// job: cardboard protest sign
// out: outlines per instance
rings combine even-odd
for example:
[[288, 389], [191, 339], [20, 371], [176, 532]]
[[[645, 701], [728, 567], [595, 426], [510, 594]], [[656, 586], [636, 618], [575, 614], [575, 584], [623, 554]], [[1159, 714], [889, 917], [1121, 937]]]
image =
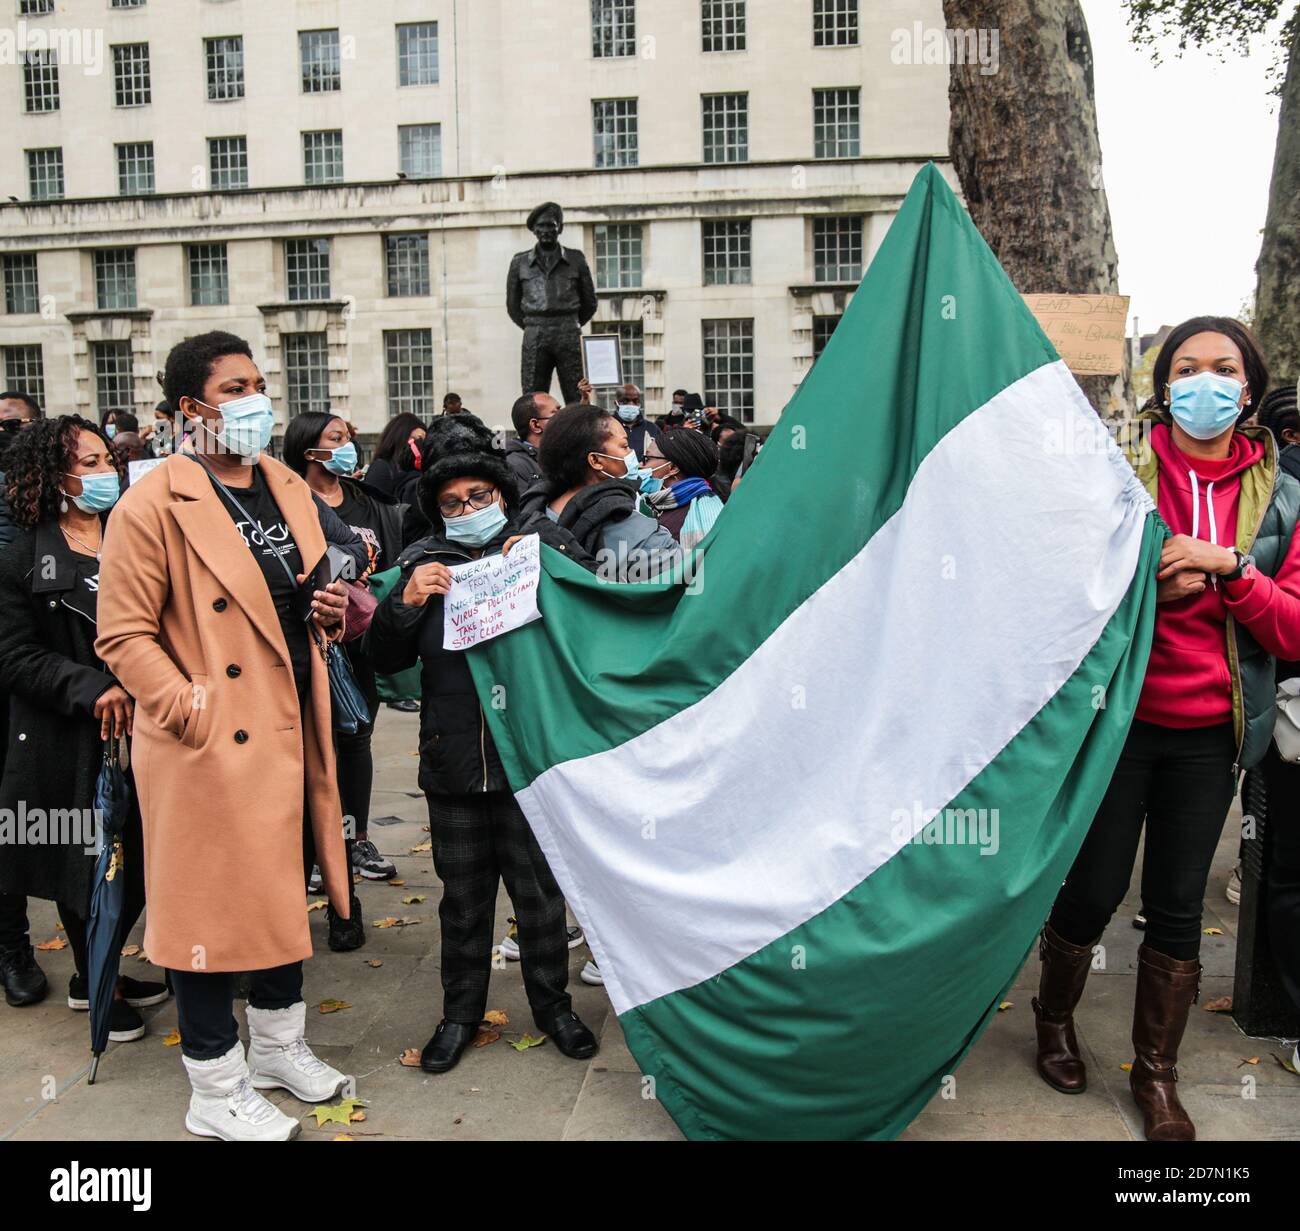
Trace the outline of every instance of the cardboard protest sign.
[[1077, 375], [1115, 375], [1123, 370], [1129, 297], [1120, 295], [1090, 294], [1071, 294], [1053, 295], [1037, 294], [1023, 296], [1028, 306], [1070, 370]]
[[444, 602], [444, 649], [463, 650], [503, 634], [542, 617], [537, 605], [537, 592], [540, 575], [539, 537], [534, 534], [523, 538], [512, 547], [508, 556], [495, 555], [449, 568], [453, 584]]

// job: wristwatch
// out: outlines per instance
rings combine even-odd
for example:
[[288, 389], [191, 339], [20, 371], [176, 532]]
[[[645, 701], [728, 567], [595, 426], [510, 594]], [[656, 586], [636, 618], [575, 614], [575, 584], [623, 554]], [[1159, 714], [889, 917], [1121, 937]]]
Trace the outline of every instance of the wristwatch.
[[1253, 556], [1242, 552], [1234, 546], [1230, 548], [1238, 560], [1236, 568], [1229, 573], [1223, 574], [1224, 580], [1229, 581], [1240, 580], [1248, 567], [1253, 567], [1255, 563]]

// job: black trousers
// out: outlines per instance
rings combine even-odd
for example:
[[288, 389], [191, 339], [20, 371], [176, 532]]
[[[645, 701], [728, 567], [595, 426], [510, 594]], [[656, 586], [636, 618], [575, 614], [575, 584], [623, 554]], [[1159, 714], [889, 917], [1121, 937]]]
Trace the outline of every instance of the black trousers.
[[29, 943], [29, 924], [26, 913], [27, 897], [23, 894], [0, 893], [0, 950], [5, 950]]
[[1274, 957], [1284, 987], [1295, 1007], [1300, 1011], [1300, 765], [1283, 762], [1272, 745], [1262, 765], [1267, 793], [1267, 821], [1270, 838], [1270, 859], [1267, 884], [1268, 928]]
[[521, 353], [521, 393], [550, 392], [553, 373], [558, 372], [564, 405], [579, 401], [578, 384], [583, 375], [580, 335], [581, 331], [576, 318], [558, 318], [552, 323], [526, 324]]
[[358, 653], [349, 656], [355, 678], [370, 710], [372, 721], [353, 735], [335, 733], [336, 773], [344, 819], [352, 818], [352, 823], [344, 830], [354, 838], [365, 838], [368, 834], [368, 821], [374, 772], [371, 743], [379, 702], [373, 669]]
[[1075, 945], [1089, 945], [1101, 934], [1128, 890], [1144, 825], [1146, 830], [1142, 882], [1143, 911], [1147, 919], [1145, 944], [1175, 960], [1190, 961], [1199, 955], [1203, 902], [1211, 863], [1233, 797], [1236, 744], [1231, 723], [1179, 730], [1135, 720], [1103, 801], [1052, 910], [1049, 923], [1062, 938]]
[[[204, 972], [172, 970], [172, 983], [177, 1009], [182, 1052], [193, 1060], [210, 1060], [224, 1056], [238, 1041], [238, 1027], [232, 1012], [236, 975], [228, 972]], [[302, 1000], [303, 963], [297, 962], [252, 973], [248, 1001], [249, 1007], [272, 1010], [288, 1008]]]
[[433, 859], [444, 889], [439, 908], [441, 931], [441, 977], [444, 996], [443, 1017], [454, 1022], [478, 1023], [486, 1012], [498, 885], [503, 879], [514, 908], [525, 990], [538, 1027], [548, 1032], [557, 1016], [570, 1010], [565, 903], [544, 856], [512, 793], [505, 791], [463, 796], [427, 796]]

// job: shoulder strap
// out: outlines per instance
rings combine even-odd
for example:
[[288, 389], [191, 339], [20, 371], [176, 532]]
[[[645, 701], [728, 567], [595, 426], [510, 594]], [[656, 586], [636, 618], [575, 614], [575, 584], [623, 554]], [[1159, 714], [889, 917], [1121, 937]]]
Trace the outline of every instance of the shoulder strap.
[[296, 577], [285, 561], [279, 548], [271, 542], [260, 522], [252, 517], [233, 493], [216, 475], [212, 470], [196, 458], [193, 458], [206, 472], [213, 483], [224, 495], [244, 518], [261, 532], [264, 541], [276, 558], [295, 589], [299, 584]]

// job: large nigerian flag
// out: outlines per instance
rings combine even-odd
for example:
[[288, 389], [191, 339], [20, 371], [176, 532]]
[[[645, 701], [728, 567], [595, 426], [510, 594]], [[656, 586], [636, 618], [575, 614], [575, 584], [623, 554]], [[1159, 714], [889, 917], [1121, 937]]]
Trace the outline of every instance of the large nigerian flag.
[[973, 1044], [1029, 950], [1104, 791], [1130, 722], [1148, 655], [1161, 524], [1141, 487], [943, 179], [931, 165], [920, 173], [837, 331], [709, 536], [693, 584], [608, 585], [547, 549], [539, 599], [544, 618], [470, 654], [476, 683], [513, 786], [597, 958], [633, 1054], [677, 1123], [690, 1138], [890, 1137], [903, 1129]]

